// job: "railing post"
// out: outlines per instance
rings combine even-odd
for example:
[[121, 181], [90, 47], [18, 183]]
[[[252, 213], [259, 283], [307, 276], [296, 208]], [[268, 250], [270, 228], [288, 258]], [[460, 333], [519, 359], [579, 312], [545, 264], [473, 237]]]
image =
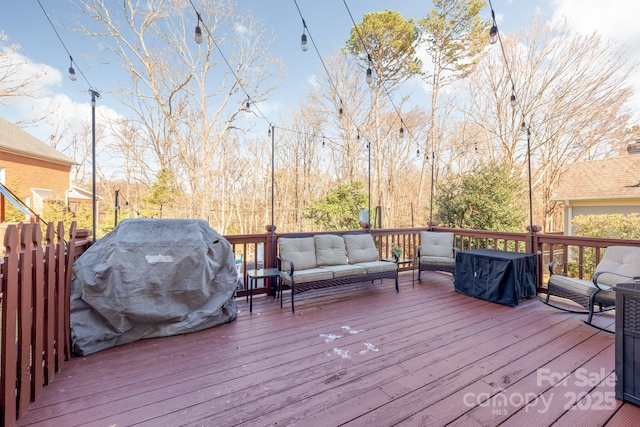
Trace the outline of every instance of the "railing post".
[[268, 233], [264, 250], [265, 254], [264, 259], [264, 268], [277, 268], [276, 257], [276, 241], [275, 232], [276, 226], [272, 224], [270, 225], [266, 225], [265, 228]]
[[7, 426], [15, 425], [17, 410], [16, 386], [18, 378], [17, 361], [17, 336], [18, 330], [17, 326], [18, 306], [18, 280], [20, 246], [18, 228], [14, 225], [8, 225], [4, 240], [6, 251], [4, 258], [3, 272], [0, 276], [0, 282], [2, 286], [3, 296], [1, 303], [2, 309], [2, 335], [0, 338], [1, 346], [0, 389], [0, 424]]
[[25, 413], [31, 400], [31, 368], [32, 364], [31, 345], [31, 331], [32, 309], [33, 300], [32, 295], [32, 281], [33, 277], [32, 272], [32, 233], [33, 223], [23, 223], [21, 229], [21, 234], [20, 241], [21, 247], [19, 259], [18, 298], [18, 361], [19, 365], [18, 374], [18, 407], [17, 416], [20, 417]]
[[[268, 233], [264, 250], [264, 263], [263, 268], [277, 268], [276, 255], [276, 239], [275, 232], [276, 226], [272, 224], [264, 227]], [[274, 289], [273, 282], [271, 282], [268, 289]], [[275, 279], [271, 278], [268, 280], [273, 281]], [[257, 266], [254, 268], [258, 268]]]
[[535, 254], [537, 258], [537, 275], [536, 286], [539, 291], [541, 289], [543, 272], [543, 254], [541, 249], [540, 251], [539, 235], [542, 229], [542, 227], [538, 225], [528, 226], [526, 228], [529, 233], [530, 237], [530, 241], [526, 243], [527, 252], [530, 253]]

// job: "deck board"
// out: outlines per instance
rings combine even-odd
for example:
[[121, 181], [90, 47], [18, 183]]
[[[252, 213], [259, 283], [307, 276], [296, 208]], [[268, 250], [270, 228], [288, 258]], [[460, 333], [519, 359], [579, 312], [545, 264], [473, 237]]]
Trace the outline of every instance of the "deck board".
[[[191, 334], [136, 342], [83, 357], [73, 358], [16, 425], [95, 426], [163, 425], [234, 426], [296, 425], [405, 426], [573, 425], [624, 426], [640, 414], [640, 407], [616, 401], [593, 408], [597, 399], [615, 390], [605, 378], [614, 372], [614, 337], [582, 323], [584, 316], [555, 310], [532, 298], [513, 308], [481, 301], [454, 292], [451, 275], [429, 271], [412, 287], [410, 272], [400, 274], [400, 293], [396, 293], [391, 279], [311, 291], [296, 296], [296, 313], [291, 313], [287, 293], [281, 310], [280, 301], [267, 296], [255, 297], [253, 314], [243, 298], [238, 299], [239, 315], [234, 322]], [[580, 385], [575, 371], [592, 374], [603, 372], [601, 384]], [[540, 380], [540, 371], [569, 374], [560, 385]], [[615, 315], [608, 312], [597, 321], [611, 327]], [[572, 393], [582, 398], [573, 405], [566, 404]], [[511, 399], [507, 407], [499, 406], [501, 395]], [[541, 403], [551, 401], [549, 408], [540, 414]]]

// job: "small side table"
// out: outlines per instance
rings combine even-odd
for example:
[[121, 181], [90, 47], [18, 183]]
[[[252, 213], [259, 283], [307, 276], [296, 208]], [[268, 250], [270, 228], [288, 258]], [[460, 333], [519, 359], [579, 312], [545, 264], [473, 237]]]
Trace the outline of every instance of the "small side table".
[[413, 259], [407, 258], [397, 258], [399, 259], [391, 258], [384, 258], [386, 259], [382, 259], [382, 261], [391, 262], [395, 262], [398, 266], [398, 267], [406, 265], [411, 265], [412, 275], [412, 288], [415, 284], [414, 279], [414, 272]]
[[282, 293], [280, 278], [280, 271], [275, 268], [269, 268], [265, 269], [249, 269], [246, 273], [248, 281], [248, 288], [247, 297], [250, 303], [250, 312], [252, 312], [252, 307], [253, 285], [254, 280], [261, 279], [269, 279], [267, 278], [275, 279], [277, 284], [277, 289]]

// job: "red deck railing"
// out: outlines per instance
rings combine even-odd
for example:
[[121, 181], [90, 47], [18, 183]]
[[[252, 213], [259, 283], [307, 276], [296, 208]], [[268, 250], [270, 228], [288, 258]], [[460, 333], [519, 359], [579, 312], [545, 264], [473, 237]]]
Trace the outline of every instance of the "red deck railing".
[[[8, 226], [5, 238], [6, 254], [1, 259], [2, 308], [0, 394], [0, 414], [3, 426], [11, 426], [26, 410], [30, 402], [36, 399], [43, 386], [51, 382], [71, 355], [69, 306], [70, 298], [71, 269], [73, 262], [90, 244], [88, 230], [75, 230], [75, 223], [71, 228], [68, 242], [64, 240], [64, 228], [59, 223], [56, 231], [50, 223], [43, 239], [39, 224], [21, 224]], [[454, 233], [457, 247], [462, 250], [474, 248], [489, 248], [520, 252], [531, 252], [531, 241], [538, 256], [538, 289], [542, 291], [547, 265], [551, 259], [575, 262], [580, 265], [576, 270], [567, 272], [582, 278], [590, 274], [589, 266], [595, 266], [602, 257], [603, 250], [612, 245], [640, 246], [640, 240], [601, 239], [534, 233], [532, 240], [530, 233], [511, 233], [434, 227], [432, 231], [450, 231]], [[275, 232], [270, 228], [263, 234], [224, 236], [233, 246], [239, 271], [245, 272], [249, 268], [275, 267], [277, 239], [292, 234]], [[415, 259], [420, 234], [426, 228], [370, 229], [377, 242], [380, 258], [391, 258], [391, 247], [395, 244], [403, 247], [403, 257]], [[246, 278], [243, 273], [243, 289], [246, 289]], [[268, 292], [266, 286], [255, 292]], [[244, 296], [244, 290], [239, 290], [238, 296]], [[412, 266], [402, 266], [405, 271]]]
[[49, 223], [44, 237], [37, 222], [8, 226], [4, 237], [5, 255], [0, 260], [1, 265], [0, 274], [2, 289], [2, 320], [0, 382], [0, 414], [2, 425], [11, 427], [38, 396], [43, 386], [51, 382], [67, 360], [71, 357], [69, 308], [70, 296], [71, 267], [74, 261], [88, 246], [88, 230], [75, 230], [75, 222], [71, 226], [68, 242], [64, 238], [64, 226], [60, 222], [55, 230], [53, 224]]

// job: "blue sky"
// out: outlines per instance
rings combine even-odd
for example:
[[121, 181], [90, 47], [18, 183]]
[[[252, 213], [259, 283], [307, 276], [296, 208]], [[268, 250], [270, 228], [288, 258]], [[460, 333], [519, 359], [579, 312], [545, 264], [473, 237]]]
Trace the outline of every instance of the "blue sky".
[[[7, 43], [21, 45], [20, 53], [31, 67], [46, 69], [47, 74], [37, 98], [11, 101], [0, 109], [0, 115], [10, 121], [22, 120], [38, 113], [49, 99], [57, 99], [69, 120], [90, 120], [88, 85], [80, 75], [75, 83], [66, 78], [69, 61], [68, 55], [36, 0], [4, 1], [0, 11], [0, 29], [8, 38]], [[564, 14], [578, 31], [588, 33], [596, 30], [605, 36], [612, 38], [628, 48], [629, 60], [640, 60], [640, 27], [634, 22], [640, 14], [640, 2], [625, 0], [533, 0], [491, 0], [502, 35], [508, 36], [509, 32], [529, 26], [537, 15], [543, 20], [553, 20]], [[324, 72], [319, 59], [312, 46], [307, 52], [300, 51], [300, 37], [302, 33], [302, 21], [293, 0], [237, 0], [238, 7], [250, 10], [274, 36], [273, 54], [282, 58], [288, 73], [269, 100], [269, 114], [276, 120], [297, 104], [299, 95], [309, 89], [312, 76]], [[117, 87], [117, 68], [90, 58], [95, 55], [96, 43], [74, 31], [78, 20], [86, 19], [72, 2], [64, 0], [40, 0], [60, 36], [89, 82], [104, 95], [98, 102], [99, 113], [117, 115], [120, 108], [118, 102], [108, 94]], [[321, 55], [328, 55], [342, 46], [348, 38], [352, 22], [343, 0], [298, 0], [298, 4]], [[429, 12], [432, 2], [424, 0], [346, 0], [355, 21], [359, 23], [366, 12], [394, 9], [402, 13], [405, 18], [421, 19]], [[44, 140], [53, 132], [45, 123], [26, 128], [33, 135]], [[640, 91], [640, 78], [635, 75], [636, 86]], [[487, 6], [484, 18], [490, 18], [490, 10]], [[428, 94], [422, 93], [423, 98], [428, 100]], [[200, 2], [193, 0], [197, 8]]]

